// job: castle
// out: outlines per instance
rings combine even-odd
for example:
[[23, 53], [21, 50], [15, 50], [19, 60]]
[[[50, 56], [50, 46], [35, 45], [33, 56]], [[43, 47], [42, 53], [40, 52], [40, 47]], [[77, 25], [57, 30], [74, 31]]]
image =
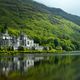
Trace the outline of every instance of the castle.
[[27, 37], [28, 36], [22, 33], [17, 37], [11, 36], [7, 33], [9, 32], [7, 31], [4, 33], [0, 33], [0, 47], [5, 47], [3, 48], [9, 47], [13, 47], [14, 50], [16, 50], [21, 46], [24, 48], [38, 50], [43, 50], [44, 47], [39, 45], [39, 44], [33, 42], [35, 41], [30, 39]]

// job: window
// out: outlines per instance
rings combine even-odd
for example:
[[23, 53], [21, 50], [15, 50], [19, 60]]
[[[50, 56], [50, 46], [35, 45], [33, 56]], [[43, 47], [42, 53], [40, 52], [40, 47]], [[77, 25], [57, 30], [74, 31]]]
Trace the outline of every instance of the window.
[[29, 46], [29, 41], [27, 43]]

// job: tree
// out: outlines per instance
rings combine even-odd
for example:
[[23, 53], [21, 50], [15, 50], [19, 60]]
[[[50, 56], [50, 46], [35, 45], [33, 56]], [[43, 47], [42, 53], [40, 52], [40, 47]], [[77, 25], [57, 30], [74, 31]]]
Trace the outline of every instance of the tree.
[[24, 47], [23, 46], [19, 46], [18, 49], [20, 51], [24, 51]]
[[59, 46], [60, 44], [58, 39], [54, 39], [54, 43], [55, 47]]

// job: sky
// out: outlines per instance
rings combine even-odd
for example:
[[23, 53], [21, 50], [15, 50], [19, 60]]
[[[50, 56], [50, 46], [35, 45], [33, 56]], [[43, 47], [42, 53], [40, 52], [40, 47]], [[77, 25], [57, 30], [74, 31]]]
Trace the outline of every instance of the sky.
[[33, 0], [44, 4], [47, 6], [52, 7], [60, 8], [69, 13], [72, 14], [80, 16], [80, 0]]

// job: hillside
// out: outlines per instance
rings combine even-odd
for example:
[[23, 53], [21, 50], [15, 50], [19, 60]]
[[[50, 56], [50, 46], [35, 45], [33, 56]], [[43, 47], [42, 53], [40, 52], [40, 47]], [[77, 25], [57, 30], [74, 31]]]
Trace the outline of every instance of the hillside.
[[35, 2], [31, 0], [12, 0], [14, 1], [10, 0], [0, 0], [0, 31], [3, 32], [6, 30], [4, 29], [8, 29], [10, 34], [12, 35], [16, 35], [16, 37], [19, 33], [21, 31], [25, 32], [29, 37], [34, 39], [35, 41], [36, 42], [40, 44], [41, 45], [45, 46], [49, 46], [51, 50], [52, 48], [55, 49], [72, 50], [79, 50], [80, 48], [80, 26], [78, 25], [80, 25], [79, 21], [80, 23], [80, 18], [77, 16], [72, 15], [65, 12], [60, 9], [52, 8], [50, 8], [42, 4]]

